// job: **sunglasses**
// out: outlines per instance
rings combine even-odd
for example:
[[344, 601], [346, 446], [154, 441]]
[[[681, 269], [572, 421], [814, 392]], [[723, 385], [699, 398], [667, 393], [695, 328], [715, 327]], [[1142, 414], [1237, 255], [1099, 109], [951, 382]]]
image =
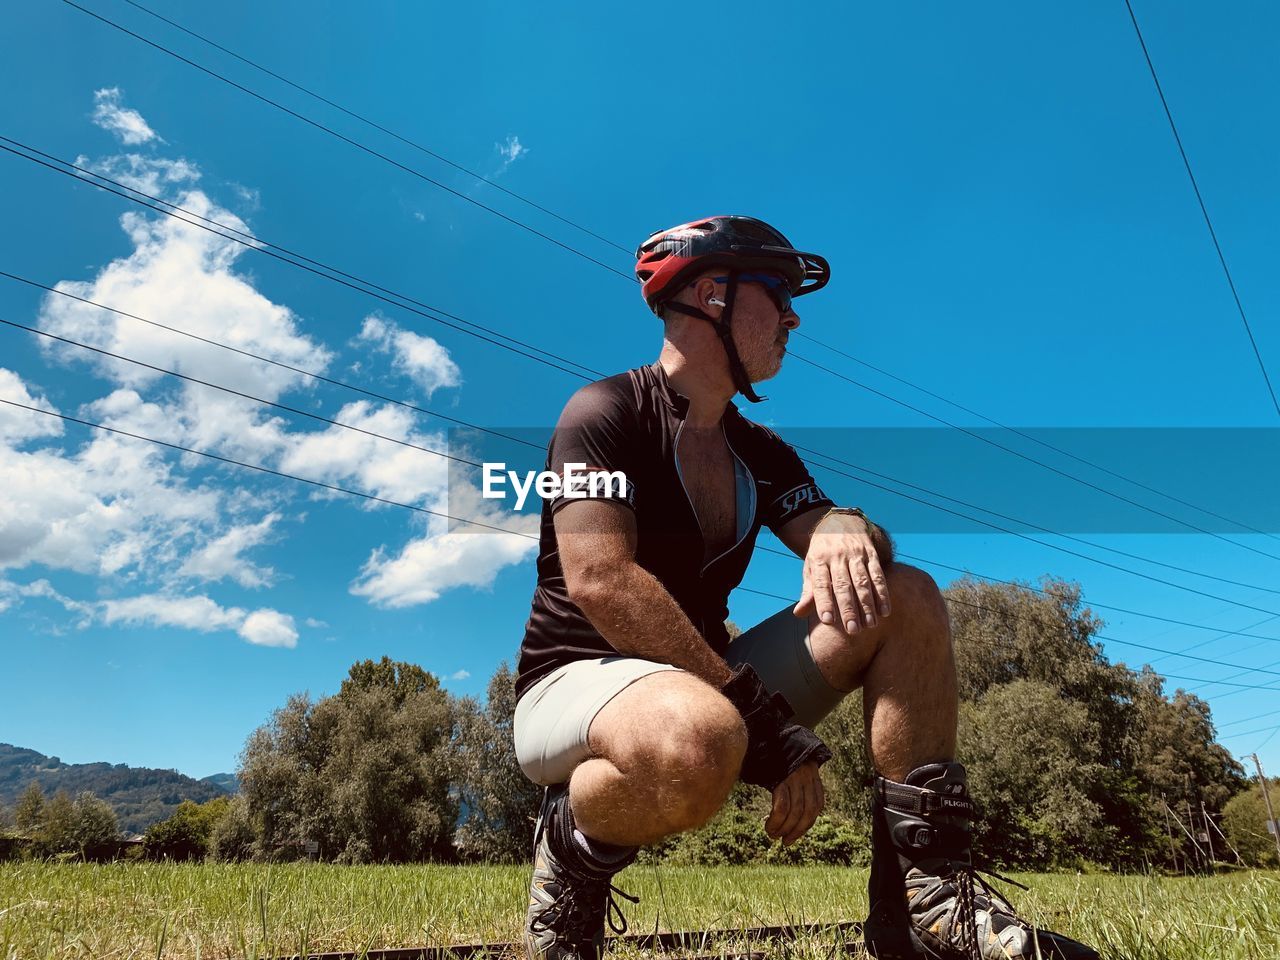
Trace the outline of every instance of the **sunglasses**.
[[[781, 315], [785, 316], [792, 308], [792, 291], [789, 283], [786, 279], [774, 274], [748, 273], [741, 273], [738, 278], [740, 282], [752, 282], [761, 284], [777, 307]], [[717, 283], [725, 283], [729, 280], [728, 276], [711, 278]]]

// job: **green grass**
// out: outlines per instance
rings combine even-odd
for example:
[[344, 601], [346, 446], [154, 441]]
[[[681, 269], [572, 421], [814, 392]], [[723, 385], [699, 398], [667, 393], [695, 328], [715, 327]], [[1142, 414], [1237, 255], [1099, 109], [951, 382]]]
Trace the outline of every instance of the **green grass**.
[[[340, 867], [324, 865], [0, 864], [0, 958], [175, 958], [260, 957], [314, 951], [517, 939], [527, 897], [528, 868], [442, 867]], [[1017, 875], [1033, 889], [1014, 898], [1027, 917], [1095, 943], [1109, 960], [1209, 960], [1215, 958], [1274, 960], [1280, 956], [1280, 872], [1242, 872], [1211, 878]], [[730, 928], [860, 919], [865, 911], [865, 870], [816, 867], [686, 868], [635, 866], [620, 876], [618, 886], [643, 898], [640, 906], [625, 909], [633, 932], [672, 929]], [[829, 960], [834, 942], [829, 934], [815, 936], [778, 953], [806, 960]]]

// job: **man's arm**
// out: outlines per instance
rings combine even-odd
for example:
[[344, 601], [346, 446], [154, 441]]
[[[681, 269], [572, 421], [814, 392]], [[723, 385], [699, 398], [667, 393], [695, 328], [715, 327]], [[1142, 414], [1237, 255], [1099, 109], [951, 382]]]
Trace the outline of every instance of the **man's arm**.
[[841, 625], [847, 634], [857, 633], [863, 626], [872, 627], [891, 612], [885, 570], [893, 561], [893, 542], [884, 530], [864, 517], [845, 513], [833, 513], [822, 508], [808, 511], [790, 520], [776, 530], [779, 539], [805, 561], [802, 594], [793, 612], [798, 616], [807, 616], [812, 609], [824, 623]]
[[635, 516], [629, 508], [617, 502], [585, 499], [564, 504], [555, 514], [554, 521], [558, 551], [569, 597], [618, 653], [670, 664], [693, 674], [720, 690], [732, 676], [729, 667], [711, 648], [663, 585], [635, 562], [636, 537]]

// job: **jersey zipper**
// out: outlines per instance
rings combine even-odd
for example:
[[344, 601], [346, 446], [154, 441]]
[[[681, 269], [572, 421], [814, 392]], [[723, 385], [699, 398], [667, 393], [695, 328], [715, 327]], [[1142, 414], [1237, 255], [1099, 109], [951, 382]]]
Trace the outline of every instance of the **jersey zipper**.
[[[749, 523], [745, 528], [746, 532], [729, 548], [702, 566], [699, 572], [700, 580], [705, 574], [706, 570], [725, 556], [737, 549], [753, 529], [757, 505], [754, 478], [747, 464], [740, 459], [728, 439], [722, 419], [720, 426], [726, 445], [735, 461], [741, 463], [749, 481], [748, 488], [751, 494]], [[705, 538], [698, 515], [683, 479], [683, 474], [678, 462], [679, 454], [678, 449], [680, 436], [684, 425], [683, 420], [676, 432], [674, 459], [679, 480], [687, 502], [698, 526], [699, 534], [705, 553]], [[734, 474], [735, 526], [737, 521], [736, 507], [737, 493], [737, 473], [735, 468]]]

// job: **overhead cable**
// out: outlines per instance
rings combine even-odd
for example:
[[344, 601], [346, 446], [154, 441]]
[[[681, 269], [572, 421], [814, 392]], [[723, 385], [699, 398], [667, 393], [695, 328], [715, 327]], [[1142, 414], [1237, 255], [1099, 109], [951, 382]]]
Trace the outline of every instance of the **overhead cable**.
[[509, 223], [630, 281], [631, 276], [588, 254], [465, 194], [428, 175], [292, 109], [121, 25], [71, 0], [62, 0], [66, 4], [111, 27], [179, 60], [228, 85], [372, 156], [486, 211]]
[[1277, 415], [1280, 415], [1280, 404], [1265, 365], [1212, 222], [1180, 136], [1130, 0], [1125, 0], [1126, 6], [1164, 111], [1204, 220], [1242, 322]]
[[295, 89], [388, 136], [469, 176], [593, 238], [614, 248], [630, 257], [634, 255], [633, 250], [615, 242], [525, 196], [504, 186], [495, 180], [472, 170], [389, 128], [272, 70], [161, 14], [133, 0], [124, 0], [133, 7]]

